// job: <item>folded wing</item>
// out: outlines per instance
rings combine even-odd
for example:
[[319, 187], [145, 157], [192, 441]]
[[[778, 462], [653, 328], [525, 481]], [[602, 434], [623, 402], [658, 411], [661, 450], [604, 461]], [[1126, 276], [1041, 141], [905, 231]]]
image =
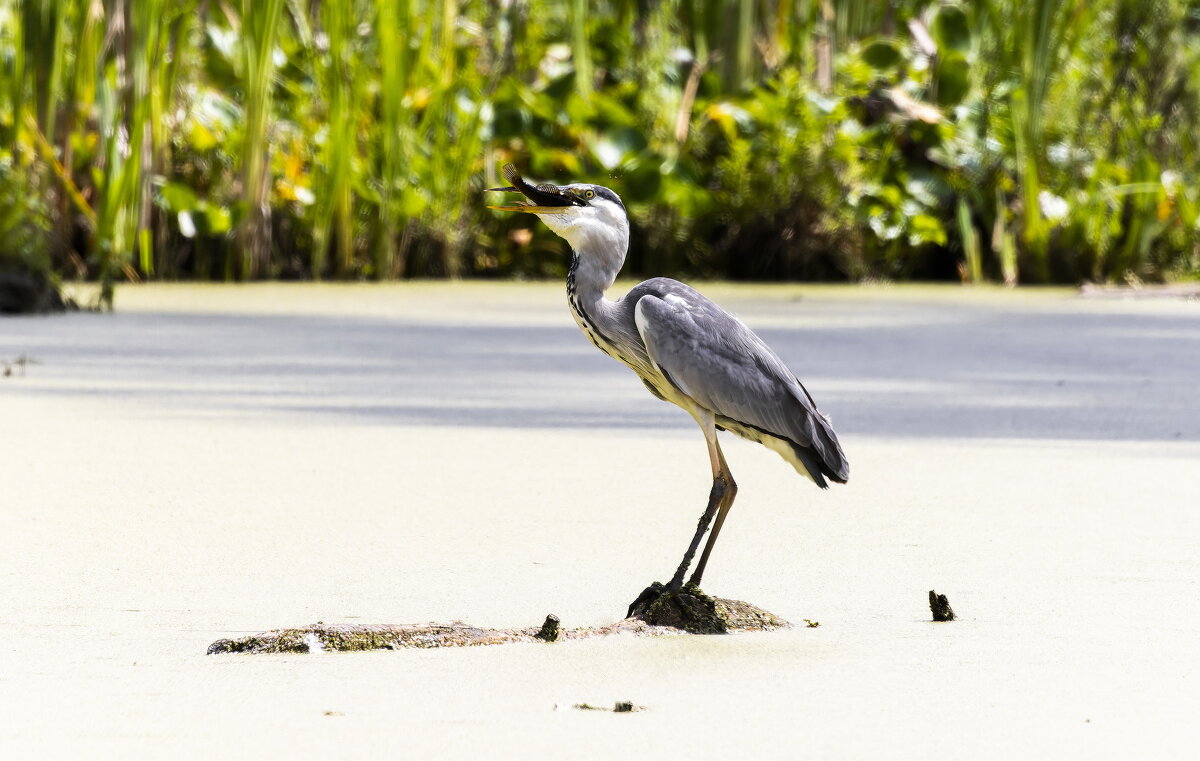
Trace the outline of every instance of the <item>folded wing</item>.
[[819, 482], [821, 474], [841, 483], [848, 479], [848, 463], [827, 417], [821, 414], [805, 388], [780, 359], [758, 336], [739, 320], [689, 287], [669, 280], [671, 288], [661, 286], [640, 296], [634, 308], [635, 322], [652, 362], [674, 387], [717, 416], [792, 443], [804, 464]]

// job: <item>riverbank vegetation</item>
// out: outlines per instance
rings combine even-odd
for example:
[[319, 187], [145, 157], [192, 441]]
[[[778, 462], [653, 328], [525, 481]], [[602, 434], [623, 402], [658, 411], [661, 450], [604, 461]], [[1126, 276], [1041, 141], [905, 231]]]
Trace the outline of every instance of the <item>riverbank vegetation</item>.
[[0, 266], [61, 278], [99, 278], [107, 302], [117, 281], [155, 279], [368, 278], [559, 275], [565, 267], [559, 242], [531, 219], [488, 211], [482, 193], [505, 160], [537, 179], [607, 183], [626, 200], [635, 226], [630, 272], [752, 279], [942, 279], [1020, 283], [1182, 279], [1200, 274], [1200, 0], [987, 0], [976, 2], [825, 0], [608, 0], [0, 0]]

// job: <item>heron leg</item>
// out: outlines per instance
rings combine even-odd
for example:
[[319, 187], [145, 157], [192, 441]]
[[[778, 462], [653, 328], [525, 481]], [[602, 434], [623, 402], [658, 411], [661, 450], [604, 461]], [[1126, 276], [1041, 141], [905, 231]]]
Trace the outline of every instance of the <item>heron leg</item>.
[[[694, 413], [706, 438], [713, 475], [713, 483], [707, 506], [699, 521], [694, 535], [673, 577], [667, 586], [667, 590], [674, 591], [680, 589], [683, 584], [683, 579], [692, 561], [701, 539], [716, 515], [719, 522], [722, 514], [718, 512], [726, 501], [731, 489], [736, 492], [736, 486], [728, 475], [728, 471], [716, 437], [715, 422], [711, 413], [704, 412]], [[702, 557], [702, 564], [711, 548], [711, 540]]]
[[727, 488], [722, 475], [718, 474], [714, 478], [708, 504], [698, 523], [696, 531], [682, 560], [667, 587], [671, 592], [682, 588], [683, 580], [698, 547], [701, 539], [718, 511], [720, 505], [723, 501]]
[[736, 496], [737, 486], [733, 479], [719, 446], [715, 445], [715, 435], [714, 444], [721, 472], [721, 476], [726, 484], [711, 532], [696, 568], [688, 582], [690, 586], [699, 586], [709, 557], [721, 528]]

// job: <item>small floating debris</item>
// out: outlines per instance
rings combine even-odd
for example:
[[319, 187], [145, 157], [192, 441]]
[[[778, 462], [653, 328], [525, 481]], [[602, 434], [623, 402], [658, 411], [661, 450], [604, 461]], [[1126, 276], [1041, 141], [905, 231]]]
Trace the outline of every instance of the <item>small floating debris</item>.
[[539, 632], [534, 636], [538, 639], [548, 642], [553, 642], [557, 640], [559, 633], [560, 618], [552, 614], [548, 614]]
[[[637, 705], [630, 701], [617, 701], [612, 708], [608, 708], [587, 703], [577, 703], [570, 707], [576, 710], [622, 713], [640, 712], [647, 710], [645, 706]], [[560, 706], [556, 705], [555, 707], [556, 711]]]
[[26, 369], [29, 364], [40, 364], [38, 361], [25, 355], [21, 355], [11, 360], [0, 358], [0, 367], [4, 368], [0, 374], [4, 377], [12, 377], [16, 374], [23, 378], [26, 374]]
[[949, 603], [947, 596], [937, 594], [934, 590], [930, 590], [928, 594], [930, 608], [932, 613], [933, 621], [938, 622], [954, 621], [956, 616]]

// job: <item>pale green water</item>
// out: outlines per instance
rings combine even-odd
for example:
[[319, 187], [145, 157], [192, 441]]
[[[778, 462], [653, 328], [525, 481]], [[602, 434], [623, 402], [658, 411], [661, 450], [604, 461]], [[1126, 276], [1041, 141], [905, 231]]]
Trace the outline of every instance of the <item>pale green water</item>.
[[[0, 322], [0, 357], [26, 351], [40, 361], [25, 378], [0, 379], [6, 453], [0, 461], [0, 621], [8, 635], [0, 653], [0, 744], [11, 757], [85, 755], [102, 758], [399, 757], [717, 757], [928, 758], [931, 728], [957, 758], [1181, 756], [1197, 701], [1197, 596], [1196, 425], [1177, 398], [1190, 362], [1156, 370], [1128, 411], [1092, 407], [1109, 389], [1141, 388], [1142, 367], [1121, 372], [1107, 354], [1063, 359], [1081, 344], [1037, 345], [1068, 386], [1029, 381], [1030, 367], [983, 366], [987, 352], [954, 354], [922, 376], [893, 356], [925, 356], [920, 342], [887, 348], [883, 340], [968, 325], [1005, 344], [990, 315], [1003, 308], [1002, 323], [1061, 313], [1100, 334], [1135, 330], [1184, 347], [1196, 324], [1183, 306], [1101, 310], [1057, 297], [951, 308], [927, 295], [912, 309], [852, 298], [752, 299], [741, 312], [769, 327], [794, 364], [817, 342], [826, 363], [801, 377], [840, 426], [853, 469], [850, 485], [820, 493], [767, 451], [735, 442], [725, 448], [742, 489], [706, 576], [710, 592], [747, 599], [794, 620], [819, 619], [821, 627], [774, 634], [645, 641], [625, 639], [467, 650], [271, 657], [203, 656], [216, 638], [314, 620], [397, 623], [457, 619], [489, 625], [534, 625], [552, 611], [568, 626], [611, 622], [642, 585], [671, 571], [709, 490], [701, 438], [574, 333], [557, 287], [429, 288], [420, 323], [433, 332], [418, 341], [414, 290], [215, 288], [207, 311], [189, 288], [127, 291], [120, 314]], [[885, 408], [905, 399], [942, 421], [915, 436]], [[555, 705], [632, 700], [650, 710], [629, 716], [555, 709]], [[930, 587], [948, 594], [962, 621], [932, 625], [924, 599]], [[488, 333], [489, 323], [532, 330]]]

